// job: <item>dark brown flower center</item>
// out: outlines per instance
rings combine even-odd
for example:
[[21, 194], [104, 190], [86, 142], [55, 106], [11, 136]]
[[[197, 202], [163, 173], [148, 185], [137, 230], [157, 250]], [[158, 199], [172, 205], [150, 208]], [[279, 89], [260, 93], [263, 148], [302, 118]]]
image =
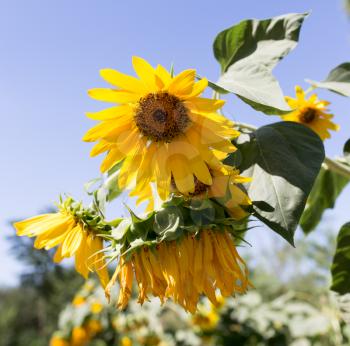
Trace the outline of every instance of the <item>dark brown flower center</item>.
[[317, 110], [312, 108], [308, 108], [303, 111], [302, 112], [300, 116], [300, 120], [304, 123], [309, 123], [313, 121], [316, 118], [317, 114]]
[[[190, 195], [188, 196], [194, 197], [202, 194], [206, 192], [210, 186], [205, 184], [199, 180], [194, 176], [194, 180], [195, 188], [193, 192], [188, 194]], [[178, 191], [176, 185], [174, 177], [172, 175], [171, 180], [171, 184], [172, 188], [174, 191]]]
[[158, 141], [169, 142], [184, 132], [191, 122], [186, 108], [182, 102], [176, 97], [165, 92], [160, 92], [162, 93], [150, 94], [140, 99], [135, 115], [136, 124], [142, 134], [154, 141]]

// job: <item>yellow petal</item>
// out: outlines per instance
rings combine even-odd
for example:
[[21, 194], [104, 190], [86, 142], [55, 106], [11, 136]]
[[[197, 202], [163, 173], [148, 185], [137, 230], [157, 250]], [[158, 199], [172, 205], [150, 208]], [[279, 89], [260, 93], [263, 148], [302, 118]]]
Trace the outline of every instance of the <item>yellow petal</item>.
[[188, 99], [193, 98], [198, 96], [207, 88], [208, 84], [208, 80], [205, 78], [201, 79], [201, 80], [194, 84], [192, 92], [187, 96], [186, 97], [185, 99]]
[[100, 121], [107, 120], [117, 119], [123, 116], [133, 114], [133, 108], [129, 106], [131, 105], [126, 104], [122, 104], [124, 105], [121, 105], [109, 108], [93, 113], [86, 113], [86, 116], [91, 119]]
[[138, 102], [140, 98], [139, 94], [132, 93], [128, 91], [102, 88], [97, 88], [93, 89], [90, 89], [88, 92], [89, 96], [94, 99], [101, 101], [115, 103], [129, 103]]
[[115, 147], [111, 149], [103, 160], [100, 167], [102, 173], [106, 172], [116, 164], [126, 157], [126, 153], [121, 152], [117, 149]]
[[132, 63], [135, 71], [136, 73], [147, 88], [148, 92], [154, 92], [158, 90], [158, 88], [156, 80], [156, 73], [153, 67], [145, 60], [139, 57], [134, 56], [132, 59]]
[[143, 94], [147, 93], [147, 89], [143, 83], [139, 80], [134, 77], [127, 75], [115, 70], [111, 69], [101, 69], [100, 74], [105, 80], [113, 85], [125, 90], [129, 91], [133, 93], [139, 94], [140, 98]]
[[185, 105], [194, 112], [205, 113], [215, 113], [218, 109], [222, 108], [226, 101], [222, 100], [218, 100], [205, 98], [201, 98], [197, 97], [199, 98], [193, 98], [184, 102]]
[[106, 151], [111, 149], [111, 144], [108, 142], [103, 140], [95, 144], [90, 153], [90, 156], [93, 157], [98, 155]]
[[305, 100], [305, 95], [304, 91], [300, 86], [296, 86], [295, 89], [296, 95], [298, 100], [301, 101]]
[[75, 254], [75, 267], [76, 271], [80, 274], [86, 279], [88, 278], [89, 272], [86, 262], [89, 254], [88, 251], [87, 237], [87, 233], [83, 231], [81, 242], [81, 244], [77, 250]]
[[75, 226], [70, 232], [68, 232], [63, 243], [62, 244], [62, 256], [65, 257], [69, 257], [73, 256], [81, 244], [81, 242], [83, 238], [83, 231], [80, 225]]
[[102, 122], [87, 131], [82, 140], [89, 142], [96, 141], [101, 139], [105, 139], [111, 141], [115, 141], [117, 138], [119, 136], [132, 128], [133, 124], [131, 123], [129, 119], [126, 118], [119, 121], [110, 120]]
[[163, 88], [164, 87], [168, 86], [172, 79], [170, 74], [162, 65], [158, 65], [156, 69], [156, 72], [159, 77], [161, 80], [163, 84]]
[[184, 70], [174, 78], [172, 80], [169, 85], [168, 89], [169, 93], [173, 94], [177, 96], [185, 96], [191, 94], [194, 85], [195, 79], [195, 70], [191, 69], [187, 70]]
[[134, 148], [133, 153], [129, 155], [123, 163], [118, 177], [118, 183], [120, 188], [123, 189], [128, 186], [137, 173], [138, 170], [143, 157], [143, 153], [145, 149], [145, 140], [141, 138], [138, 142], [134, 143]]
[[193, 175], [189, 167], [189, 162], [184, 156], [180, 155], [171, 155], [168, 160], [168, 165], [170, 169], [173, 174], [176, 186], [181, 193], [186, 194], [194, 192], [195, 187]]
[[16, 234], [19, 236], [23, 236], [24, 235], [29, 236], [33, 236], [38, 233], [35, 230], [35, 225], [44, 221], [49, 221], [53, 219], [60, 219], [60, 214], [56, 213], [50, 213], [48, 214], [44, 214], [33, 217], [14, 223], [13, 225], [17, 232]]

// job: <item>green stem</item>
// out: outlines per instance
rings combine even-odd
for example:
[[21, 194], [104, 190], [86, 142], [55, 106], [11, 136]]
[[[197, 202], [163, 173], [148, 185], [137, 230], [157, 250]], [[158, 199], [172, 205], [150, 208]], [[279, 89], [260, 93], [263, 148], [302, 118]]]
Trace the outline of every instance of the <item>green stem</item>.
[[350, 167], [338, 161], [326, 157], [324, 161], [323, 166], [328, 169], [345, 177], [346, 178], [350, 179]]

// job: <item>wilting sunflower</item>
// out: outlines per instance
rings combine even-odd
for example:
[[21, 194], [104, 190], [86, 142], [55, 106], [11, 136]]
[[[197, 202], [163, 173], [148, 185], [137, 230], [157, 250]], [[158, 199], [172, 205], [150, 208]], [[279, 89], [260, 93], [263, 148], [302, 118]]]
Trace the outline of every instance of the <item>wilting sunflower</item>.
[[[58, 212], [39, 215], [13, 224], [19, 236], [37, 237], [34, 243], [34, 248], [48, 250], [54, 247], [59, 246], [54, 256], [54, 262], [60, 262], [64, 258], [75, 256], [75, 268], [83, 277], [87, 279], [90, 271], [96, 271], [100, 279], [101, 283], [104, 287], [109, 280], [108, 272], [101, 252], [103, 248], [103, 240], [95, 234], [99, 230], [97, 224], [98, 216], [94, 216], [92, 211], [87, 212], [80, 203], [75, 202], [72, 198], [67, 198], [65, 201], [60, 203]], [[95, 230], [90, 224], [95, 224]]]
[[116, 270], [110, 282], [106, 288], [106, 295], [109, 296], [112, 285], [118, 280], [120, 285], [120, 289], [117, 306], [122, 309], [126, 307], [131, 296], [133, 282], [135, 276], [138, 288], [138, 302], [142, 304], [151, 295], [158, 297], [162, 303], [168, 298], [172, 299], [186, 310], [192, 313], [196, 311], [199, 298], [202, 294], [206, 295], [214, 306], [219, 304], [216, 294], [216, 289], [220, 290], [222, 296], [226, 297], [238, 293], [245, 293], [249, 286], [247, 266], [238, 253], [234, 244], [234, 240], [229, 232], [225, 230], [202, 229], [197, 235], [186, 234], [178, 241], [164, 241], [153, 247], [143, 246], [129, 258], [125, 256], [121, 257]]
[[98, 141], [91, 153], [92, 157], [106, 151], [108, 153], [101, 166], [102, 173], [107, 171], [117, 163], [123, 160], [119, 176], [119, 187], [123, 189], [136, 183], [134, 194], [146, 196], [143, 191], [151, 182], [155, 183], [160, 198], [164, 200], [169, 196], [172, 176], [178, 190], [184, 193], [195, 192], [195, 178], [207, 185], [213, 184], [209, 168], [218, 168], [222, 166], [220, 159], [227, 154], [236, 150], [235, 146], [231, 144], [231, 139], [238, 136], [239, 132], [233, 129], [233, 123], [216, 112], [223, 106], [224, 101], [199, 97], [209, 84], [205, 78], [195, 82], [196, 71], [192, 69], [186, 70], [173, 77], [161, 64], [154, 68], [146, 61], [138, 57], [133, 57], [133, 66], [139, 79], [111, 69], [101, 69], [101, 76], [108, 82], [113, 85], [113, 89], [101, 88], [89, 90], [89, 94], [93, 99], [118, 104], [112, 107], [96, 113], [87, 113], [88, 117], [102, 122], [84, 134], [84, 141]]
[[310, 128], [319, 135], [322, 140], [330, 138], [329, 130], [339, 131], [339, 126], [335, 124], [331, 121], [333, 115], [328, 113], [327, 106], [331, 103], [323, 100], [318, 100], [317, 94], [312, 94], [307, 100], [304, 90], [299, 86], [295, 86], [296, 94], [296, 98], [286, 97], [286, 101], [293, 110], [292, 112], [282, 116], [283, 120], [296, 122], [301, 123]]

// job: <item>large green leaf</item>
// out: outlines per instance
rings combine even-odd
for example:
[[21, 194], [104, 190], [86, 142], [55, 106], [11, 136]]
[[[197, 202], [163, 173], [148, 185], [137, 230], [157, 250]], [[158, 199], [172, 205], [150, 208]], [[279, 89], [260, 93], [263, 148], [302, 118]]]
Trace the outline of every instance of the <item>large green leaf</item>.
[[300, 224], [305, 234], [307, 234], [314, 230], [319, 223], [325, 210], [334, 207], [336, 200], [345, 186], [349, 181], [347, 178], [337, 173], [326, 168], [322, 168], [318, 176], [307, 201], [306, 207], [301, 219]]
[[268, 114], [282, 114], [291, 110], [286, 103], [281, 89], [278, 82], [271, 73], [273, 69], [279, 61], [289, 53], [297, 44], [302, 23], [307, 14], [294, 14], [294, 13], [263, 20], [246, 20], [219, 33], [214, 42], [214, 55], [221, 65], [222, 75], [217, 84], [222, 88], [237, 95], [243, 100], [255, 108]]
[[305, 80], [309, 83], [315, 87], [328, 89], [329, 90], [344, 96], [350, 96], [350, 63], [346, 62], [341, 64], [332, 70], [324, 81], [320, 82], [311, 80]]
[[340, 230], [337, 239], [337, 243], [336, 250], [331, 270], [332, 274], [332, 284], [331, 289], [341, 294], [350, 293], [350, 223], [346, 223]]
[[319, 171], [324, 158], [324, 149], [322, 141], [312, 130], [300, 124], [291, 122], [280, 122], [262, 127], [250, 134], [241, 135], [237, 144], [239, 150], [230, 157], [228, 163], [237, 166], [243, 176], [252, 177], [252, 182], [246, 185], [249, 196], [253, 201], [254, 215], [292, 244], [294, 233], [305, 206], [306, 201]]

